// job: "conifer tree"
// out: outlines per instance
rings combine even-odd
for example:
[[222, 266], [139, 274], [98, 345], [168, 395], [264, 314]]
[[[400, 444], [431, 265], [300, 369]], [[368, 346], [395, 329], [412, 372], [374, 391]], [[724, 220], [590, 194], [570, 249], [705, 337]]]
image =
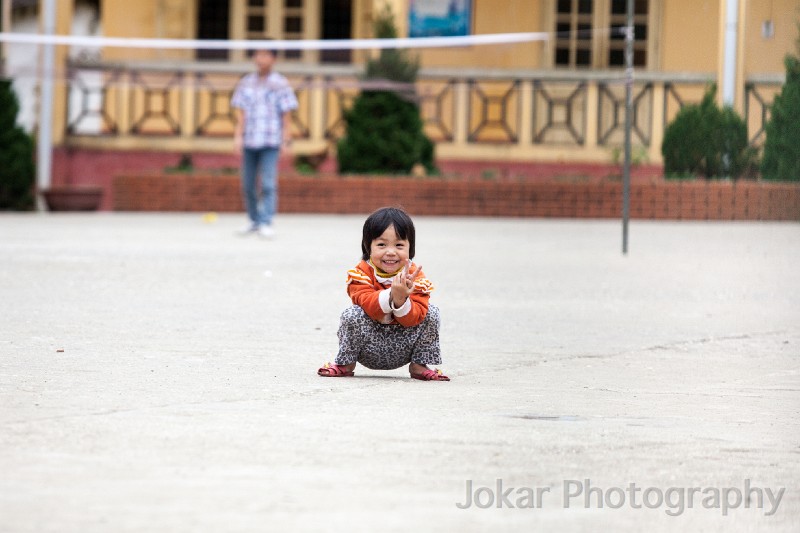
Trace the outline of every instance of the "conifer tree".
[[665, 130], [662, 148], [665, 175], [672, 178], [690, 178], [700, 175], [708, 179], [729, 177], [736, 178], [746, 171], [754, 156], [753, 150], [748, 147], [747, 130], [744, 120], [730, 107], [719, 108], [715, 102], [716, 86], [711, 84], [699, 104], [687, 104], [678, 113]]
[[[435, 170], [433, 159], [434, 147], [423, 131], [423, 125], [413, 86], [419, 67], [418, 59], [410, 57], [407, 50], [391, 49], [382, 49], [378, 58], [369, 60], [366, 65], [364, 79], [368, 82], [390, 82], [395, 87], [388, 89], [367, 88], [355, 99], [352, 109], [345, 113], [346, 133], [337, 146], [340, 173], [409, 173], [415, 164], [422, 163], [430, 173]], [[396, 38], [397, 34], [391, 9], [388, 5], [375, 21], [375, 35], [379, 38]]]
[[23, 210], [31, 210], [34, 205], [34, 197], [33, 192], [35, 177], [33, 157], [33, 142], [31, 137], [20, 127], [16, 123], [19, 107], [18, 100], [9, 80], [0, 80], [0, 209]]
[[770, 180], [793, 181], [800, 181], [800, 38], [798, 38], [798, 56], [787, 55], [784, 61], [786, 69], [786, 79], [780, 94], [776, 96], [771, 107], [771, 118], [765, 127], [766, 135], [761, 169], [764, 179]]

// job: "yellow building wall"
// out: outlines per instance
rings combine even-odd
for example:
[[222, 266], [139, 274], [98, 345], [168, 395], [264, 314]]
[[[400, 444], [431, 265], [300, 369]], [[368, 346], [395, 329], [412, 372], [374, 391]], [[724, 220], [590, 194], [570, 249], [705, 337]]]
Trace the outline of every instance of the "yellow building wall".
[[[104, 35], [111, 37], [135, 37], [156, 38], [155, 23], [155, 2], [150, 0], [140, 0], [136, 2], [121, 0], [104, 0], [101, 11], [101, 20]], [[104, 48], [103, 53], [104, 59], [115, 60], [138, 59], [155, 59], [155, 50], [147, 49]]]
[[[798, 53], [794, 44], [798, 38], [798, 23], [800, 23], [800, 0], [747, 0], [747, 14], [745, 20], [744, 37], [745, 41], [743, 62], [745, 74], [757, 74], [781, 72], [785, 71], [783, 61], [787, 53]], [[772, 21], [774, 28], [774, 36], [770, 38], [762, 36], [762, 25], [763, 21]]]
[[[649, 70], [669, 72], [691, 72], [720, 76], [722, 71], [725, 0], [652, 0], [651, 38], [656, 40]], [[795, 52], [800, 18], [800, 0], [740, 0], [739, 38], [743, 40], [738, 48], [735, 108], [742, 113], [746, 96], [742, 89], [749, 76], [760, 74], [783, 74], [783, 56]], [[531, 146], [533, 100], [523, 98], [518, 111], [510, 119], [521, 140], [513, 146], [467, 143], [467, 131], [474, 129], [477, 112], [470, 115], [467, 108], [479, 109], [466, 88], [460, 87], [448, 97], [461, 103], [445, 125], [456, 134], [448, 156], [472, 156], [529, 158], [534, 154], [545, 158], [606, 160], [609, 154], [597, 144], [597, 132], [588, 127], [586, 145], [593, 149], [553, 149]], [[105, 36], [186, 39], [196, 37], [197, 0], [103, 0], [101, 11], [103, 32]], [[447, 67], [469, 75], [468, 70], [547, 68], [552, 52], [545, 42], [447, 49], [429, 49], [420, 51], [422, 67]], [[517, 32], [552, 32], [555, 0], [473, 0], [473, 34]], [[126, 88], [112, 87], [108, 94], [111, 108], [119, 111], [120, 131], [128, 132], [142, 105], [142, 86], [174, 85], [170, 71], [159, 75], [143, 75]], [[353, 37], [372, 37], [372, 22], [387, 1], [392, 4], [400, 36], [408, 34], [408, 0], [353, 0]], [[158, 60], [194, 60], [194, 51], [122, 48], [104, 48], [104, 59], [113, 61]], [[339, 93], [309, 92], [304, 105], [316, 109], [311, 130], [317, 133], [330, 125], [320, 110], [341, 105]], [[179, 104], [176, 92], [169, 97], [172, 109], [181, 104], [188, 122], [195, 107], [204, 113], [211, 104], [188, 87], [183, 103]], [[55, 101], [54, 139], [57, 144], [63, 139], [67, 90], [59, 83]], [[68, 33], [72, 0], [59, 0], [58, 33]], [[598, 97], [596, 85], [589, 84], [585, 116], [596, 117]], [[702, 82], [680, 90], [684, 101], [698, 101], [704, 89]], [[495, 94], [503, 93], [511, 82], [507, 79], [481, 83], [482, 90]], [[321, 0], [305, 0], [307, 19], [319, 17]], [[189, 145], [198, 141], [188, 123], [182, 125], [181, 140]], [[768, 39], [761, 35], [763, 20], [773, 20], [775, 34]], [[232, 16], [239, 12], [243, 24], [245, 0], [232, 0]], [[142, 146], [154, 146], [160, 142], [140, 135], [136, 140]], [[651, 159], [657, 161], [660, 138], [655, 134]], [[359, 66], [368, 52], [356, 52], [353, 62]], [[66, 59], [66, 47], [58, 47], [59, 64]], [[530, 95], [531, 82], [526, 82], [519, 94]], [[664, 98], [663, 86], [656, 89], [656, 101]], [[760, 108], [749, 110], [756, 125]], [[653, 122], [653, 130], [659, 132], [664, 128], [662, 122]], [[231, 37], [239, 38], [236, 32], [232, 21]], [[663, 120], [668, 120], [675, 113], [671, 110]], [[210, 146], [219, 141], [205, 139]]]
[[[508, 45], [491, 45], [442, 49], [425, 49], [419, 53], [422, 67], [440, 67], [516, 69], [540, 69], [544, 43], [540, 42]], [[551, 4], [550, 0], [537, 1], [527, 0], [473, 0], [472, 29], [473, 34], [509, 33], [546, 31], [543, 26], [543, 7]], [[408, 35], [408, 2], [403, 0], [391, 0], [400, 35]], [[376, 0], [376, 6], [382, 6], [384, 0]]]
[[[196, 3], [191, 0], [104, 0], [101, 10], [102, 27], [105, 36], [121, 37], [190, 39], [196, 37]], [[103, 57], [108, 60], [127, 60], [192, 59], [195, 53], [190, 50], [181, 50], [121, 48], [104, 48]]]
[[[650, 62], [659, 70], [670, 72], [682, 71], [716, 73], [720, 68], [724, 5], [726, 0], [651, 0], [653, 9], [660, 13], [659, 28], [652, 28], [652, 35], [659, 39], [658, 56]], [[797, 23], [800, 18], [800, 0], [739, 0], [743, 3], [744, 53], [742, 62], [745, 74], [783, 72], [783, 56], [795, 50], [794, 42], [797, 38]], [[196, 33], [196, 2], [192, 0], [104, 0], [101, 12], [103, 31], [106, 36], [129, 37], [194, 38]], [[481, 46], [450, 49], [427, 49], [419, 51], [422, 67], [490, 68], [507, 69], [536, 69], [544, 67], [545, 42], [522, 44]], [[549, 11], [554, 9], [555, 0], [473, 0], [473, 34], [552, 31]], [[371, 37], [371, 20], [388, 2], [392, 7], [400, 35], [407, 35], [408, 0], [354, 0], [353, 34], [357, 37]], [[120, 48], [105, 48], [103, 58], [113, 60], [140, 59], [193, 59], [193, 51]], [[774, 34], [773, 38], [763, 38], [760, 25], [766, 20], [774, 21]], [[318, 13], [321, 0], [307, 0], [307, 9]], [[358, 63], [364, 54], [354, 54]]]
[[690, 72], [716, 73], [718, 61], [720, 1], [724, 4], [725, 0], [669, 0], [662, 3], [661, 52], [661, 70], [676, 72], [682, 71]]
[[[533, 69], [541, 67], [543, 45], [542, 41], [522, 44], [506, 45], [494, 45], [452, 50], [448, 51], [430, 50], [424, 60], [431, 66], [447, 65], [454, 61], [466, 67], [477, 66], [496, 68], [514, 68]], [[480, 1], [476, 0], [473, 6], [473, 33], [478, 34], [528, 32], [541, 31], [543, 27], [540, 3], [521, 0]]]

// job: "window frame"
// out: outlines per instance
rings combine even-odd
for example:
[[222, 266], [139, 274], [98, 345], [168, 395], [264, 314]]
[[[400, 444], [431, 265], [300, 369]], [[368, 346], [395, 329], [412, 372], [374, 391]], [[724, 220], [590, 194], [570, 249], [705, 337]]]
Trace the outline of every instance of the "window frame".
[[[578, 36], [570, 35], [570, 65], [556, 64], [555, 56], [557, 45], [559, 41], [555, 35], [559, 18], [558, 7], [558, 0], [546, 0], [543, 4], [544, 13], [542, 19], [548, 32], [553, 32], [554, 38], [547, 40], [542, 50], [543, 55], [541, 63], [545, 68], [577, 71], [598, 69], [617, 70], [625, 67], [609, 65], [609, 52], [615, 47], [610, 37], [610, 32], [604, 31], [592, 34], [590, 48], [592, 57], [589, 65], [575, 65], [575, 44]], [[635, 49], [644, 50], [646, 55], [645, 65], [636, 67], [645, 70], [658, 70], [660, 66], [660, 61], [658, 44], [661, 30], [660, 25], [662, 5], [663, 0], [648, 0], [648, 15], [635, 15], [634, 25], [638, 21], [646, 21], [647, 29], [647, 38], [644, 44], [635, 43]], [[593, 11], [591, 15], [592, 28], [610, 28], [613, 21], [611, 13], [611, 7], [613, 0], [594, 0]], [[577, 13], [573, 10], [570, 20], [575, 21]]]
[[[264, 7], [255, 7], [249, 5], [250, 0], [230, 0], [230, 38], [243, 40], [269, 37], [273, 39], [315, 39], [319, 33], [320, 2], [314, 0], [301, 0], [301, 6], [286, 6], [286, 0], [263, 0]], [[318, 51], [305, 50], [297, 52], [281, 51], [277, 55], [282, 61], [295, 62], [315, 62], [319, 55]], [[249, 29], [250, 15], [263, 15], [265, 19], [265, 28], [261, 31], [253, 31]], [[294, 32], [285, 31], [286, 20], [290, 18], [299, 18], [301, 22], [300, 31]], [[231, 55], [231, 60], [242, 61], [247, 60], [246, 51], [242, 50], [235, 50]]]

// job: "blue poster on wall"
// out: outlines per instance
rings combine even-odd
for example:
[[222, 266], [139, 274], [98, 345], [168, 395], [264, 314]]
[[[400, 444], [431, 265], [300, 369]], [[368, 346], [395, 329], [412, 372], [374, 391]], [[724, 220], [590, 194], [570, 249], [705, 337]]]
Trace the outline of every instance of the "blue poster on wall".
[[469, 35], [471, 26], [471, 0], [409, 0], [409, 37], [458, 36]]

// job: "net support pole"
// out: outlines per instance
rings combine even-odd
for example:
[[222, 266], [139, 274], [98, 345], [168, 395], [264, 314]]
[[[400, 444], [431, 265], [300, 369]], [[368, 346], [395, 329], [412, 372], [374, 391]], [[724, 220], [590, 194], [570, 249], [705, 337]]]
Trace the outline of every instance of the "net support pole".
[[625, 110], [624, 155], [622, 210], [623, 233], [622, 240], [622, 254], [627, 256], [628, 250], [629, 226], [630, 200], [631, 140], [633, 73], [633, 45], [634, 37], [633, 14], [634, 4], [633, 0], [627, 0], [627, 22], [625, 38], [625, 61], [626, 65], [625, 76]]
[[[39, 112], [37, 143], [37, 204], [38, 210], [43, 211], [45, 207], [41, 192], [49, 187], [51, 183], [53, 103], [54, 94], [55, 48], [53, 44], [43, 44], [40, 77]], [[49, 36], [55, 34], [56, 14], [56, 0], [43, 0], [41, 4], [42, 12], [42, 33]]]

